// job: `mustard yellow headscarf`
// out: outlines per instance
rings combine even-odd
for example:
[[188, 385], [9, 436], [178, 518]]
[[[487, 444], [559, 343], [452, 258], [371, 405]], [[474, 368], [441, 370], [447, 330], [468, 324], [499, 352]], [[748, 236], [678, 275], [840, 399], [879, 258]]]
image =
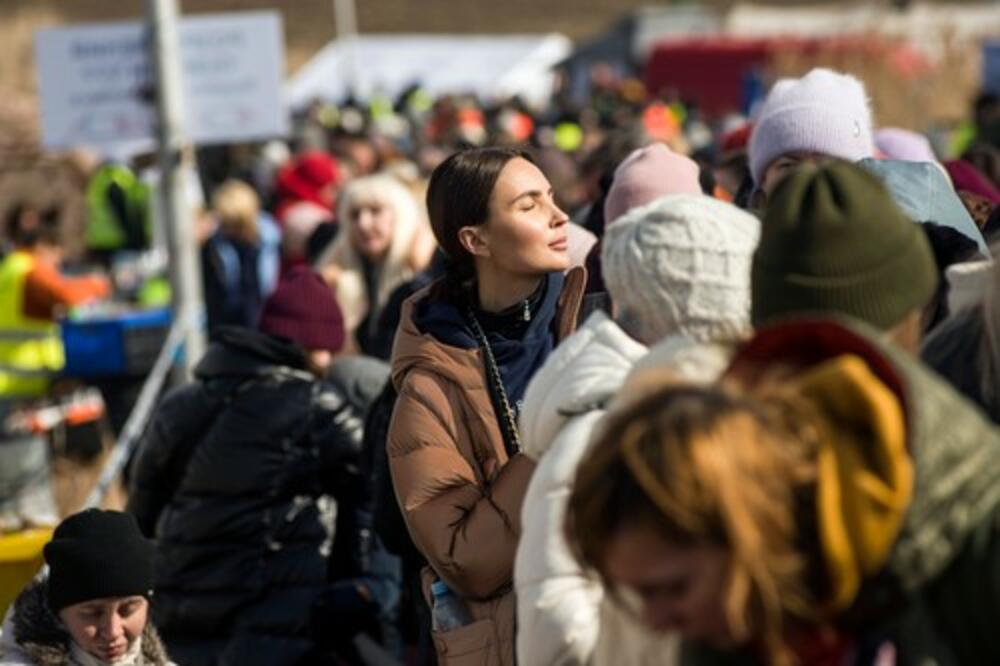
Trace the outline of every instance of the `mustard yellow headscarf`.
[[899, 400], [873, 373], [862, 359], [853, 355], [842, 355], [811, 368], [797, 378], [795, 391], [815, 407], [821, 439], [817, 463], [817, 502], [819, 539], [832, 592], [827, 609], [832, 613], [846, 609], [856, 598], [864, 578], [875, 574], [886, 562], [900, 530], [913, 493], [914, 477], [913, 461], [907, 450], [905, 417]]

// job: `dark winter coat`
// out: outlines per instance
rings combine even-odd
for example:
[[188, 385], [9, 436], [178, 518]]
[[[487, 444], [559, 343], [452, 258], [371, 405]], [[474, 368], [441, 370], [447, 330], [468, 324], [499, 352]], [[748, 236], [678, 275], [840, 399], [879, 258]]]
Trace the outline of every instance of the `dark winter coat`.
[[224, 329], [195, 370], [197, 381], [167, 395], [138, 452], [129, 505], [144, 532], [157, 540], [154, 618], [175, 658], [185, 664], [294, 664], [306, 659], [315, 646], [309, 630], [310, 611], [327, 583], [336, 515], [347, 516], [359, 492], [358, 462], [363, 424], [361, 416], [331, 384], [318, 381], [304, 369], [304, 357], [297, 345], [250, 330]]
[[257, 245], [242, 242], [228, 237], [220, 231], [215, 233], [202, 247], [202, 260], [204, 291], [209, 330], [214, 331], [223, 325], [255, 327], [264, 299], [259, 270], [261, 248]]
[[371, 318], [375, 313], [369, 312], [364, 321], [359, 325], [356, 337], [363, 353], [388, 361], [391, 356], [394, 339], [400, 323], [403, 304], [409, 297], [428, 286], [445, 273], [445, 261], [443, 255], [438, 252], [428, 269], [416, 275], [412, 280], [397, 287], [390, 295], [385, 305], [377, 314], [376, 326], [371, 326]]
[[[36, 581], [23, 590], [14, 602], [13, 611], [4, 627], [4, 634], [0, 642], [0, 664], [7, 666], [19, 665], [48, 666], [70, 666], [75, 662], [71, 661], [70, 637], [58, 616], [52, 611], [48, 603], [46, 581]], [[167, 666], [171, 663], [160, 639], [151, 622], [146, 625], [141, 637], [140, 657], [137, 663], [143, 666]]]
[[985, 325], [982, 306], [976, 306], [956, 313], [940, 325], [925, 342], [921, 354], [923, 360], [946, 379], [953, 387], [975, 403], [996, 423], [1000, 422], [1000, 398], [996, 375], [985, 339]]

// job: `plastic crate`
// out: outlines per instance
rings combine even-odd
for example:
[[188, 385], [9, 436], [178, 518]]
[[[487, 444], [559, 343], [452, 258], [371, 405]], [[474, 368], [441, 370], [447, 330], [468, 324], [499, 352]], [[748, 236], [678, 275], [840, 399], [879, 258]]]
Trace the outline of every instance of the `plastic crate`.
[[62, 337], [65, 349], [66, 363], [63, 373], [68, 376], [79, 377], [95, 377], [119, 375], [142, 375], [150, 371], [169, 331], [171, 316], [169, 309], [155, 309], [130, 312], [104, 317], [62, 322]]

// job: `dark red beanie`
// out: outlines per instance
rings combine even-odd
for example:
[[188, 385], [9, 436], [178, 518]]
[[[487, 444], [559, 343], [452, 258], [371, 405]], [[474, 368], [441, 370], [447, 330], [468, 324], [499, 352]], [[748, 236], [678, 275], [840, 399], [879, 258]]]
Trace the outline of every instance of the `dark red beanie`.
[[308, 267], [302, 266], [291, 269], [283, 278], [275, 291], [265, 303], [258, 327], [261, 332], [290, 339], [298, 343], [307, 350], [326, 350], [335, 353], [342, 349], [345, 339], [345, 333], [342, 313], [331, 289], [318, 274]]
[[964, 160], [954, 160], [944, 162], [944, 166], [952, 180], [953, 186], [956, 191], [966, 191], [986, 199], [995, 205], [1000, 203], [1000, 190], [990, 181], [988, 177], [971, 163]]

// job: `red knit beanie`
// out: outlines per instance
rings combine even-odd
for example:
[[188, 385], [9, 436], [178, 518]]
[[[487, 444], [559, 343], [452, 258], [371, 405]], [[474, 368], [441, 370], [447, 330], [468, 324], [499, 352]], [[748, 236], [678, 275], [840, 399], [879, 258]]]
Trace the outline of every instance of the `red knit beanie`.
[[274, 293], [266, 301], [257, 327], [261, 332], [290, 339], [298, 343], [307, 350], [327, 350], [335, 354], [342, 348], [345, 340], [345, 333], [342, 313], [331, 289], [315, 271], [302, 265], [293, 269], [282, 279]]
[[334, 202], [323, 190], [329, 184], [339, 185], [340, 175], [339, 165], [335, 158], [323, 152], [312, 150], [303, 153], [282, 168], [277, 175], [277, 189], [280, 198], [285, 201], [308, 201], [332, 210]]

